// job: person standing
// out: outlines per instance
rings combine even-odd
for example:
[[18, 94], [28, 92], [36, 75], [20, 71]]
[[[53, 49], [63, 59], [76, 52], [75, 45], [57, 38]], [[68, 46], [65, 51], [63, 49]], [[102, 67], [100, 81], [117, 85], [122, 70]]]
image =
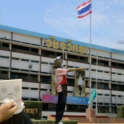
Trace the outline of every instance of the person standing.
[[55, 59], [53, 68], [55, 69], [55, 74], [57, 82], [56, 87], [56, 92], [58, 96], [58, 101], [56, 105], [56, 118], [55, 123], [58, 124], [62, 124], [62, 122], [60, 122], [63, 116], [65, 109], [66, 102], [67, 92], [67, 80], [66, 75], [68, 72], [77, 71], [85, 70], [82, 68], [74, 68], [64, 69], [62, 66], [62, 60], [60, 56], [59, 57], [55, 57], [57, 58]]

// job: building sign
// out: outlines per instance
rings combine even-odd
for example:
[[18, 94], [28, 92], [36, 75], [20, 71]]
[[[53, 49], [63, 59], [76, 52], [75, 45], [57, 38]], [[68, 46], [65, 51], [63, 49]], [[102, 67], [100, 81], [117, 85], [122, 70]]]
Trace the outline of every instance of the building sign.
[[61, 42], [49, 39], [47, 39], [46, 42], [46, 47], [57, 49], [59, 49], [63, 50], [63, 49], [70, 52], [81, 53], [81, 54], [86, 53], [84, 54], [89, 54], [89, 48], [83, 46], [75, 45], [74, 44]]
[[[87, 97], [77, 97], [71, 96], [67, 96], [67, 104], [71, 104], [84, 105], [88, 105], [88, 102], [89, 98]], [[42, 102], [45, 103], [57, 103], [57, 96], [49, 95], [43, 95], [42, 98]]]
[[35, 114], [39, 112], [38, 111], [37, 108], [26, 108], [23, 110], [27, 113]]

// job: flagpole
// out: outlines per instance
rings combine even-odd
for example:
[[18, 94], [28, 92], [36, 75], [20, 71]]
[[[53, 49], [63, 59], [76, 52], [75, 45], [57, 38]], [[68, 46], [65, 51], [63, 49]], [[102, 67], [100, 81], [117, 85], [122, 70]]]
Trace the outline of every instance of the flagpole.
[[64, 65], [64, 46], [63, 48], [63, 67]]
[[[90, 85], [89, 96], [91, 96], [91, 50], [92, 46], [91, 48], [92, 40], [91, 32], [92, 34], [91, 29], [91, 22], [92, 18], [91, 17], [91, 13], [90, 16], [90, 63], [89, 67], [90, 69], [89, 73], [90, 81]], [[92, 105], [90, 105], [89, 108], [92, 108]]]
[[[98, 60], [98, 53], [97, 51], [96, 62], [96, 93], [97, 91], [97, 72]], [[97, 98], [97, 94], [96, 96], [96, 116], [97, 114], [98, 110], [97, 107], [98, 109], [97, 103], [98, 99]]]

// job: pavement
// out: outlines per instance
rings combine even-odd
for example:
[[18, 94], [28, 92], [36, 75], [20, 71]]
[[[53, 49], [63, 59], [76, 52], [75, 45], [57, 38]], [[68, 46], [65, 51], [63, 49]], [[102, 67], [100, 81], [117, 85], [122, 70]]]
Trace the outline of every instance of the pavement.
[[77, 123], [80, 124], [123, 124], [121, 123]]

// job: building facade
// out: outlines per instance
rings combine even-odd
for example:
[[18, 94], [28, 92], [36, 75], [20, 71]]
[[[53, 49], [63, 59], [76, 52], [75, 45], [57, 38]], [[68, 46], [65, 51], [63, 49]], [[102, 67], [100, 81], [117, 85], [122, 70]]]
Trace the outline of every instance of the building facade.
[[[63, 55], [63, 48], [64, 50], [64, 64], [65, 68], [69, 68], [84, 67], [86, 73], [85, 90], [88, 97], [88, 95], [90, 90], [89, 85], [92, 91], [97, 83], [97, 89], [98, 97], [94, 100], [93, 104], [93, 108], [96, 108], [96, 100], [97, 102], [97, 115], [108, 115], [112, 117], [116, 117], [117, 106], [124, 104], [124, 51], [121, 51], [95, 45], [92, 45], [91, 56], [91, 85], [90, 86], [89, 70], [89, 65], [90, 59], [89, 50], [90, 44], [58, 37], [43, 34], [24, 30], [5, 26], [0, 25], [0, 80], [11, 79], [22, 79], [23, 81], [22, 93], [23, 100], [42, 100], [42, 94], [51, 94], [51, 72], [53, 63], [56, 56]], [[85, 115], [85, 110], [86, 112], [87, 105], [67, 104], [66, 109], [65, 115]], [[68, 96], [73, 96], [74, 86], [75, 85], [74, 72], [72, 72], [67, 74], [68, 90]], [[42, 116], [45, 117], [52, 114], [55, 114], [55, 104], [47, 103], [43, 103], [43, 107]]]

